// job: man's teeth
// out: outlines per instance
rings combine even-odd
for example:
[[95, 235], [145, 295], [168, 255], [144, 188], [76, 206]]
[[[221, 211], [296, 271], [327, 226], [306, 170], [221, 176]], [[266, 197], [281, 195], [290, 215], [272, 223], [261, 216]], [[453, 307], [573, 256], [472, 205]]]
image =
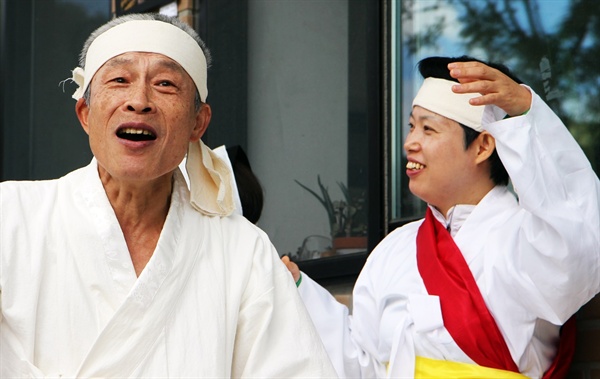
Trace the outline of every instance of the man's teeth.
[[120, 131], [121, 133], [132, 134], [139, 134], [151, 136], [153, 135], [150, 131], [142, 129], [129, 128], [125, 128]]
[[409, 161], [406, 166], [407, 169], [415, 170], [419, 170], [424, 168], [424, 165], [421, 164], [416, 162]]

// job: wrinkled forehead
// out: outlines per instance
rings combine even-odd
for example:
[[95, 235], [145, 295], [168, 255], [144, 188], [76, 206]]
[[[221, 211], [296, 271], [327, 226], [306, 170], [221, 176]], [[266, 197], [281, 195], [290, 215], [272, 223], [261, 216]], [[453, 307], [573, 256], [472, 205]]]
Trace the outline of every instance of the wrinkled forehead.
[[202, 101], [206, 101], [207, 93], [207, 68], [205, 56], [197, 42], [188, 33], [173, 25], [165, 22], [153, 20], [132, 20], [113, 27], [97, 37], [92, 43], [87, 51], [84, 72], [84, 82], [82, 92], [86, 89], [97, 71], [105, 65], [123, 64], [132, 55], [126, 53], [153, 53], [164, 58], [165, 64], [172, 64], [183, 69], [192, 79], [200, 95]]

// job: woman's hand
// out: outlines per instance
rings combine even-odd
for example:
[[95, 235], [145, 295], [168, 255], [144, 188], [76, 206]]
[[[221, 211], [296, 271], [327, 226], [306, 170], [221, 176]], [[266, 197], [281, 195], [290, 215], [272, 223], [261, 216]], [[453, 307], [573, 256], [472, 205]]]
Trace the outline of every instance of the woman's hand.
[[518, 116], [524, 114], [530, 109], [532, 98], [531, 92], [525, 87], [519, 84], [498, 70], [479, 62], [453, 62], [448, 65], [451, 76], [461, 82], [452, 88], [455, 93], [480, 93], [481, 97], [476, 97], [470, 100], [470, 105], [495, 105], [502, 109], [510, 116]]
[[299, 268], [296, 263], [292, 262], [288, 256], [286, 255], [281, 258], [282, 261], [286, 266], [292, 275], [294, 280], [294, 282], [299, 282], [298, 281], [300, 277], [300, 272]]

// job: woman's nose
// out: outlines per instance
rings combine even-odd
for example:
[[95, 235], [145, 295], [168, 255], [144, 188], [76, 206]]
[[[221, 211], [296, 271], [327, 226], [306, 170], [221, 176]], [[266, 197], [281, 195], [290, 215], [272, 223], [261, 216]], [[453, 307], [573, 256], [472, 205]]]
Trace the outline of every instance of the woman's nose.
[[405, 141], [403, 147], [406, 152], [413, 151], [417, 150], [420, 146], [416, 137], [415, 133], [411, 131], [412, 132], [409, 132], [405, 138]]

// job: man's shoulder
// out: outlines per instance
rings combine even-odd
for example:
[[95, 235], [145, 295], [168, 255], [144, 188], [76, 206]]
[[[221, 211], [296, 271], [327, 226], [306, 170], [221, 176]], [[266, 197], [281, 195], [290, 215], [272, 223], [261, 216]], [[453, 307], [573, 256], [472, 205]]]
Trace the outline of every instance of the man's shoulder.
[[244, 251], [260, 249], [267, 246], [271, 243], [269, 238], [265, 232], [257, 226], [253, 224], [242, 216], [237, 214], [232, 214], [228, 216], [206, 215], [196, 210], [189, 206], [188, 211], [191, 217], [190, 222], [195, 223], [210, 235], [210, 241], [216, 241], [226, 247], [226, 250], [244, 250]]
[[264, 240], [270, 240], [266, 233], [260, 228], [246, 219], [246, 218], [238, 214], [233, 214], [226, 217], [216, 217], [220, 224], [224, 234], [243, 237], [247, 239]]
[[73, 181], [83, 174], [83, 168], [82, 168], [69, 172], [65, 176], [55, 179], [33, 180], [11, 180], [0, 183], [0, 200], [4, 203], [9, 203], [19, 198], [23, 198], [32, 201], [49, 197], [54, 196], [55, 191], [62, 185]]
[[14, 204], [20, 199], [26, 200], [28, 202], [34, 202], [53, 195], [54, 191], [58, 185], [58, 179], [53, 179], [51, 180], [29, 180], [7, 181], [0, 183], [0, 199], [4, 205]]

